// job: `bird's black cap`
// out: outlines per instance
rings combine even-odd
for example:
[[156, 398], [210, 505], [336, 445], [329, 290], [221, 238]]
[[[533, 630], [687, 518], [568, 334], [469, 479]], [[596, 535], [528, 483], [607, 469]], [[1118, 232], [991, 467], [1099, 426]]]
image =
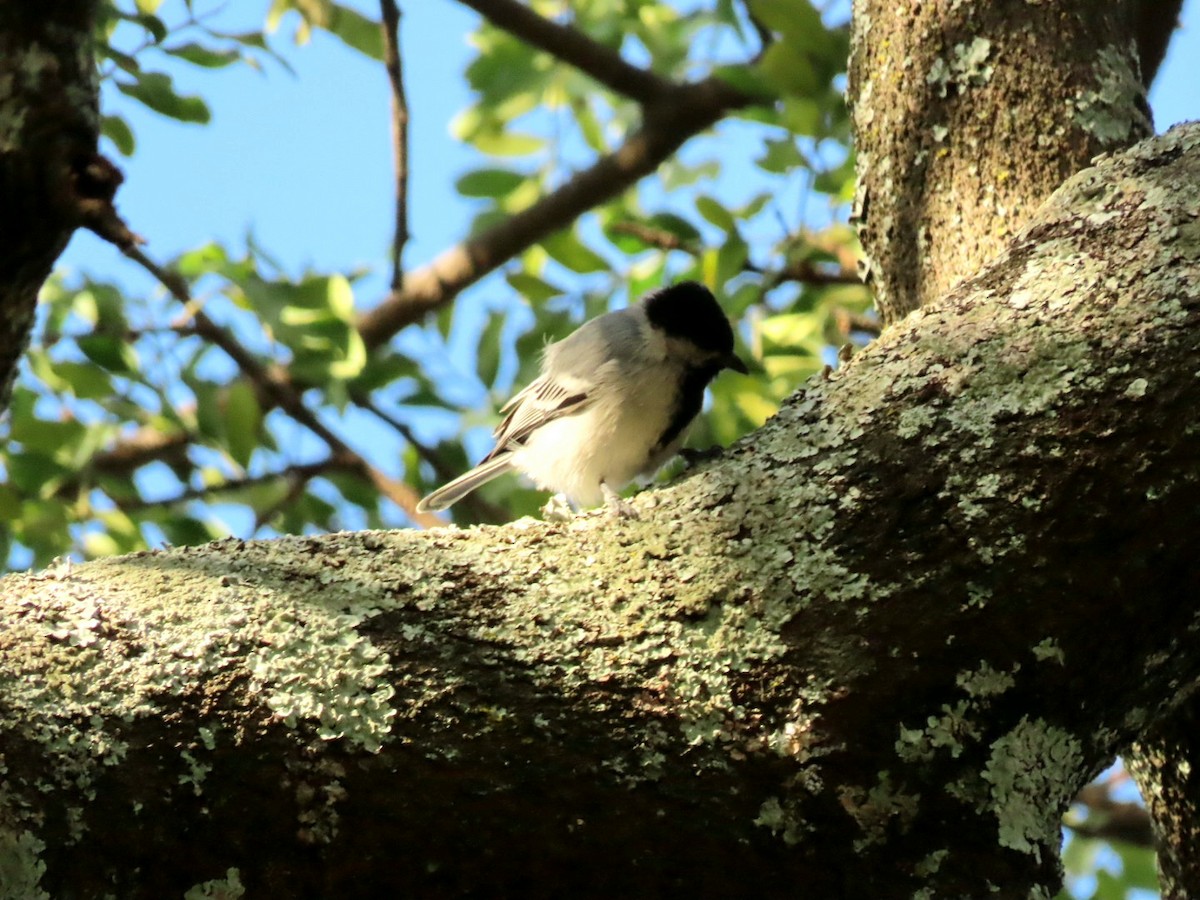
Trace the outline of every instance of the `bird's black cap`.
[[733, 354], [734, 334], [729, 322], [712, 293], [700, 283], [688, 281], [668, 286], [646, 296], [643, 301], [649, 323], [670, 336], [688, 339], [702, 349], [720, 355], [724, 366], [745, 373], [745, 364]]

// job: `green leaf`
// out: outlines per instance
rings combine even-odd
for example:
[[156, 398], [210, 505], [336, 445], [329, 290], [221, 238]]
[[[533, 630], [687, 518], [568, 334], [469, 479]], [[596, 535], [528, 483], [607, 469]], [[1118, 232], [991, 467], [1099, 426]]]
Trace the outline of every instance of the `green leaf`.
[[506, 131], [495, 131], [487, 130], [479, 133], [470, 138], [470, 142], [482, 153], [493, 156], [506, 157], [526, 156], [541, 150], [545, 145], [545, 140], [535, 135]]
[[510, 193], [526, 180], [526, 175], [506, 169], [486, 168], [470, 172], [460, 177], [456, 182], [456, 188], [460, 194], [467, 197], [490, 198], [502, 197]]
[[33, 452], [22, 452], [8, 456], [6, 463], [9, 483], [13, 485], [28, 495], [36, 497], [48, 497], [61, 482], [72, 474], [69, 468], [57, 462], [47, 455]]
[[759, 99], [765, 103], [778, 98], [779, 94], [774, 84], [755, 66], [741, 64], [735, 65], [718, 66], [714, 69], [713, 75], [746, 94]]
[[806, 55], [788, 41], [779, 41], [768, 47], [758, 64], [764, 78], [780, 92], [804, 97], [815, 94], [820, 86], [811, 62]]
[[123, 93], [139, 101], [152, 110], [164, 116], [182, 121], [203, 124], [208, 123], [211, 117], [208, 107], [201, 98], [192, 96], [183, 96], [175, 92], [170, 76], [160, 73], [145, 73], [134, 83], [116, 82], [116, 87]]
[[727, 232], [731, 233], [736, 230], [736, 223], [732, 214], [719, 202], [709, 196], [701, 196], [696, 199], [695, 204], [698, 212], [709, 222]]
[[749, 248], [745, 241], [734, 231], [727, 239], [718, 251], [716, 284], [724, 284], [743, 271], [749, 257]]
[[649, 220], [649, 224], [655, 228], [666, 231], [686, 242], [697, 242], [702, 238], [698, 229], [685, 219], [673, 213], [659, 213], [652, 216]]
[[132, 156], [136, 147], [135, 137], [131, 129], [124, 119], [118, 116], [106, 116], [102, 116], [101, 127], [101, 134], [110, 140], [121, 154], [127, 157]]
[[604, 258], [584, 244], [572, 230], [564, 229], [542, 240], [541, 246], [554, 260], [568, 269], [579, 274], [584, 274], [608, 271], [609, 265]]
[[107, 373], [92, 365], [76, 362], [65, 361], [52, 363], [53, 372], [57, 375], [64, 387], [80, 399], [100, 400], [111, 397], [114, 391], [111, 379]]
[[139, 362], [136, 352], [133, 347], [122, 338], [117, 338], [106, 335], [93, 334], [77, 338], [78, 347], [91, 361], [113, 373], [125, 375], [134, 373], [138, 370]]
[[506, 280], [511, 287], [530, 303], [539, 305], [564, 294], [565, 290], [538, 277], [524, 272], [512, 272], [505, 275]]
[[501, 335], [506, 319], [505, 315], [493, 313], [490, 317], [480, 337], [476, 350], [476, 370], [481, 381], [489, 387], [493, 385], [498, 371], [502, 353]]
[[764, 141], [765, 153], [754, 162], [765, 171], [777, 174], [785, 174], [797, 167], [805, 165], [807, 161], [797, 146], [794, 138], [789, 136], [784, 138], [768, 138]]
[[263, 415], [254, 390], [245, 380], [237, 380], [230, 385], [227, 393], [225, 414], [227, 444], [231, 457], [244, 469], [248, 468], [253, 453], [258, 447]]
[[223, 50], [216, 50], [193, 42], [189, 42], [175, 47], [164, 48], [166, 52], [199, 67], [213, 69], [226, 67], [236, 62], [242, 58], [240, 53], [236, 50], [231, 49]]
[[827, 40], [828, 29], [824, 26], [819, 13], [808, 0], [749, 0], [749, 5], [755, 16], [769, 28], [783, 35], [785, 41], [794, 44], [797, 49], [814, 48], [819, 46]]
[[330, 3], [329, 8], [329, 16], [323, 27], [341, 40], [348, 46], [375, 60], [382, 60], [384, 53], [383, 39], [380, 23], [366, 17], [355, 10], [337, 3]]
[[191, 516], [172, 516], [157, 522], [170, 544], [180, 546], [192, 546], [202, 544], [223, 537], [222, 531], [214, 526]]

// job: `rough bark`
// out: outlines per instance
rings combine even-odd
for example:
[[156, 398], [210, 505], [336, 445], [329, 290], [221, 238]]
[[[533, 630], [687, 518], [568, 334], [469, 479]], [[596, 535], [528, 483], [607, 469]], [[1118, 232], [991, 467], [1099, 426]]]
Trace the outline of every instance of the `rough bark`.
[[172, 550], [0, 581], [0, 743], [6, 773], [0, 797], [0, 871], [28, 897], [173, 897], [194, 886], [274, 897], [487, 896], [1052, 896], [1058, 882], [1059, 815], [1081, 784], [1188, 697], [1200, 680], [1199, 431], [1191, 425], [1200, 387], [1200, 126], [1180, 129], [1072, 178], [1001, 258], [947, 298], [898, 324], [836, 375], [814, 381], [761, 430], [672, 488], [639, 497], [640, 520], [583, 519], [463, 531], [368, 533]]
[[17, 363], [27, 343], [39, 289], [75, 228], [84, 222], [87, 211], [81, 200], [105, 193], [114, 175], [96, 156], [98, 125], [96, 72], [92, 41], [96, 0], [5, 0], [0, 6], [0, 414], [6, 408]]
[[1161, 892], [1164, 898], [1183, 898], [1200, 896], [1200, 857], [1196, 854], [1200, 843], [1200, 711], [1197, 697], [1193, 696], [1171, 715], [1158, 723], [1137, 741], [1126, 758], [1126, 763], [1137, 782], [1153, 820]]
[[896, 3], [891, 0], [856, 0], [849, 76], [858, 168], [855, 214], [864, 253], [863, 273], [875, 292], [878, 310], [886, 324], [937, 298], [993, 257], [1054, 189], [1098, 153], [1125, 147], [1152, 132], [1132, 35], [1134, 2], [1095, 3], [1091, 0], [1038, 3], [1000, 2]]

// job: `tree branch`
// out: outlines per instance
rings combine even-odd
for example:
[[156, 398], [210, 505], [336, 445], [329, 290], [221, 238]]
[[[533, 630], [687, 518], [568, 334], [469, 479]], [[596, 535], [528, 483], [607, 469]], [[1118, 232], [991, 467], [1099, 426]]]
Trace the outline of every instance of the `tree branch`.
[[409, 113], [405, 91], [399, 38], [400, 12], [394, 0], [381, 0], [381, 25], [384, 42], [384, 62], [391, 90], [392, 122], [391, 130], [394, 168], [395, 223], [392, 251], [392, 276], [390, 285], [393, 292], [398, 291], [403, 287], [404, 272], [402, 259], [404, 248], [409, 238], [408, 211], [408, 135]]
[[619, 53], [594, 40], [578, 29], [558, 24], [539, 15], [517, 0], [458, 0], [478, 12], [494, 25], [582, 71], [610, 89], [645, 106], [657, 103], [675, 89], [673, 84], [650, 71], [634, 66], [623, 59]]
[[1114, 801], [1105, 785], [1092, 784], [1084, 788], [1075, 799], [1075, 803], [1085, 806], [1089, 812], [1086, 820], [1079, 820], [1069, 815], [1064, 824], [1081, 837], [1117, 841], [1144, 848], [1154, 848], [1154, 842], [1150, 816], [1146, 808], [1137, 803]]
[[1151, 816], [1157, 854], [1157, 865], [1162, 896], [1166, 898], [1187, 898], [1200, 896], [1200, 858], [1195, 851], [1200, 844], [1200, 729], [1200, 703], [1195, 692], [1170, 715], [1151, 725], [1135, 741], [1126, 758], [1127, 767], [1138, 785]]
[[[226, 542], [109, 560], [0, 581], [0, 741], [5, 749], [0, 835], [7, 868], [51, 896], [179, 896], [230, 871], [265, 896], [649, 896], [780, 896], [803, 886], [818, 897], [1054, 895], [1059, 883], [1060, 816], [1084, 784], [1119, 751], [1182, 709], [1200, 685], [1199, 430], [1182, 427], [1200, 402], [1200, 280], [1200, 125], [1188, 125], [1069, 180], [994, 262], [945, 298], [896, 324], [829, 378], [813, 380], [758, 432], [675, 485], [636, 497], [640, 520], [587, 515], [569, 523]], [[1097, 620], [1123, 640], [1096, 642]]]
[[[193, 309], [192, 316], [196, 334], [224, 351], [260, 393], [260, 402], [264, 407], [277, 406], [327, 444], [333, 455], [350, 461], [350, 465], [381, 492], [405, 511], [412, 520], [425, 527], [443, 524], [435, 515], [416, 512], [416, 505], [420, 497], [411, 487], [392, 478], [376, 468], [350, 447], [305, 406], [302, 398], [288, 380], [263, 364], [226, 329], [214, 322], [203, 310]], [[144, 267], [164, 284], [176, 299], [189, 310], [194, 306], [186, 283], [177, 273], [169, 272], [149, 259], [137, 246], [124, 249], [125, 254]]]
[[[983, 3], [907, 6], [887, 0], [864, 0], [855, 17], [871, 26], [854, 31], [847, 96], [851, 103], [858, 178], [854, 214], [863, 250], [864, 273], [884, 325], [941, 296], [996, 255], [1058, 185], [1100, 153], [1122, 149], [1152, 132], [1140, 88], [1125, 4], [1075, 0], [1026, 7], [1028, 15], [1017, 17], [1006, 4]], [[1067, 112], [1051, 134], [1038, 125], [1048, 108]], [[982, 115], [980, 110], [1004, 110], [1003, 115]]]
[[1184, 0], [1138, 0], [1135, 5], [1135, 32], [1143, 84], [1149, 90], [1166, 55], [1172, 35], [1180, 23], [1179, 17]]
[[[841, 284], [861, 284], [857, 271], [841, 267], [839, 271], [824, 271], [808, 259], [793, 261], [778, 269], [767, 269], [749, 260], [743, 266], [743, 270], [765, 276], [763, 281], [773, 287], [786, 281], [792, 281], [816, 285]], [[700, 257], [706, 250], [702, 245], [685, 240], [670, 232], [641, 222], [619, 221], [608, 226], [613, 233], [632, 236], [655, 248], [666, 251], [676, 250]]]
[[359, 320], [359, 332], [368, 348], [377, 348], [404, 327], [419, 321], [428, 313], [453, 300], [458, 293], [539, 240], [570, 224], [579, 215], [620, 193], [653, 170], [689, 138], [719, 121], [730, 110], [749, 105], [753, 99], [717, 79], [713, 78], [675, 88], [645, 116], [645, 123], [623, 145], [526, 209], [439, 255], [429, 264], [408, 273], [403, 291], [394, 293]]

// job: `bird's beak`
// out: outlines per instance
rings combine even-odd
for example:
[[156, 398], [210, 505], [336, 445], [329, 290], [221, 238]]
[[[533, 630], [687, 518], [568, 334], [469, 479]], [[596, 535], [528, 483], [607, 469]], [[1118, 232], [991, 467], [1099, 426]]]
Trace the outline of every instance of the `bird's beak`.
[[749, 375], [749, 370], [746, 364], [735, 353], [730, 353], [721, 360], [721, 367], [725, 369], [731, 369], [744, 375]]

